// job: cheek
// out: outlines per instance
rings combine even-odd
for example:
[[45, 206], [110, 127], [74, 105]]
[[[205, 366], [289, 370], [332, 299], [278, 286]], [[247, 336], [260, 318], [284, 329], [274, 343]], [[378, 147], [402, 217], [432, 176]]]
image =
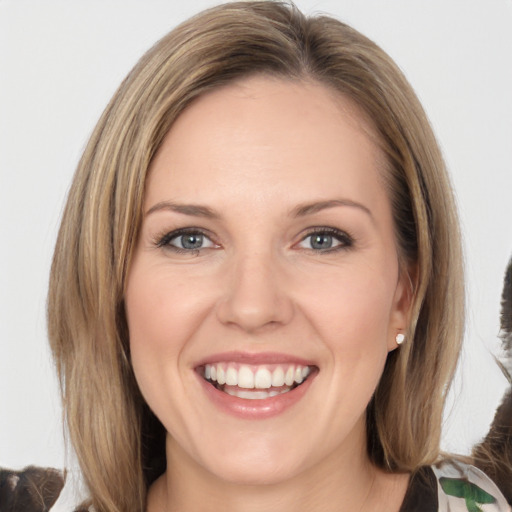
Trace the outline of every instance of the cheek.
[[323, 333], [322, 338], [329, 341], [333, 349], [353, 349], [357, 352], [374, 348], [379, 345], [386, 346], [396, 286], [394, 273], [388, 271], [388, 275], [380, 270], [363, 266], [359, 268], [342, 269], [338, 272], [332, 273], [324, 279], [317, 280], [305, 284], [302, 296], [303, 309], [308, 312], [312, 323]]
[[135, 365], [139, 355], [149, 354], [157, 348], [165, 351], [172, 348], [172, 344], [167, 343], [168, 333], [168, 324], [172, 323], [172, 312], [168, 308], [168, 299], [162, 292], [162, 288], [149, 273], [141, 271], [136, 267], [131, 271], [125, 298], [126, 313], [130, 338], [130, 346]]
[[199, 291], [196, 283], [174, 272], [170, 272], [163, 268], [145, 268], [141, 265], [136, 264], [131, 268], [125, 299], [126, 309], [132, 352], [139, 350], [139, 345], [143, 345], [147, 349], [157, 349], [163, 352], [175, 353], [190, 335], [207, 308], [208, 297], [204, 290]]
[[168, 429], [172, 426], [168, 419], [174, 417], [173, 424], [178, 422], [183, 403], [187, 401], [189, 390], [187, 386], [193, 378], [188, 365], [198, 330], [210, 313], [214, 302], [213, 292], [216, 288], [207, 273], [194, 273], [172, 267], [166, 262], [154, 262], [143, 252], [139, 252], [130, 269], [125, 296], [125, 304], [132, 364], [135, 376], [141, 392], [149, 406], [157, 413]]
[[323, 393], [323, 406], [316, 411], [313, 422], [330, 426], [323, 438], [329, 446], [334, 446], [361, 420], [382, 375], [388, 352], [387, 344], [388, 330], [394, 294], [393, 276], [383, 278], [380, 269], [351, 265], [337, 270], [329, 269], [330, 277], [322, 277], [318, 271], [315, 280], [303, 280], [303, 288], [298, 303], [304, 315], [308, 317], [307, 328], [314, 328], [311, 337], [317, 339], [322, 346], [320, 364], [323, 370], [320, 374]]
[[[179, 275], [175, 272], [171, 274], [165, 267], [152, 265], [143, 260], [136, 260], [130, 269], [125, 296], [125, 304], [130, 342], [131, 360], [136, 380], [143, 397], [171, 435], [185, 443], [190, 434], [187, 424], [187, 417], [193, 409], [193, 401], [190, 395], [190, 385], [191, 373], [185, 362], [187, 358], [187, 351], [196, 328], [207, 308], [205, 303], [198, 300], [197, 288], [192, 285], [188, 276]], [[200, 295], [204, 300], [204, 293]]]
[[191, 287], [174, 275], [169, 276], [160, 268], [149, 265], [143, 265], [135, 261], [130, 270], [125, 298], [125, 305], [129, 334], [131, 358], [135, 375], [140, 388], [151, 407], [155, 406], [155, 400], [164, 400], [163, 390], [172, 385], [179, 376], [180, 368], [179, 364], [181, 356], [187, 341], [192, 335], [193, 326], [197, 323], [198, 312], [191, 304], [192, 300]]
[[309, 322], [316, 330], [315, 334], [325, 348], [323, 362], [331, 379], [329, 386], [333, 393], [325, 396], [328, 406], [325, 410], [325, 421], [342, 430], [363, 414], [381, 377], [388, 353], [389, 329], [395, 289], [394, 275], [388, 276], [378, 268], [371, 268], [365, 265], [360, 267], [351, 266], [350, 271], [341, 269], [336, 275], [308, 287], [310, 300], [302, 309], [309, 312]]

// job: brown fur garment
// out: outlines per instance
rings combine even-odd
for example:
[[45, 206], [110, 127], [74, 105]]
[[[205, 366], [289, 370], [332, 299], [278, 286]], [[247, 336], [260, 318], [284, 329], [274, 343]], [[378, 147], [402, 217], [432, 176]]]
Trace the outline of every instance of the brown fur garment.
[[0, 512], [48, 512], [57, 500], [64, 485], [64, 477], [61, 471], [50, 468], [42, 468], [33, 466], [29, 466], [21, 471], [14, 471], [0, 468]]
[[506, 393], [502, 402], [497, 410], [489, 432], [483, 442], [475, 447], [473, 451], [474, 464], [485, 472], [498, 486], [509, 503], [512, 504], [512, 258], [506, 272], [502, 298], [501, 321], [501, 336], [506, 357], [503, 369], [511, 385]]

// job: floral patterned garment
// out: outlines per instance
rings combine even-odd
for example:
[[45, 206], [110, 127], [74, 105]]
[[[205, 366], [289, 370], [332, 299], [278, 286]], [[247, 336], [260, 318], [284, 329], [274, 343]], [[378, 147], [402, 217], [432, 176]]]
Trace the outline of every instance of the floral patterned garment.
[[497, 487], [485, 474], [475, 467], [456, 461], [445, 461], [435, 466], [421, 468], [412, 478], [402, 506], [399, 512], [512, 512], [511, 508]]

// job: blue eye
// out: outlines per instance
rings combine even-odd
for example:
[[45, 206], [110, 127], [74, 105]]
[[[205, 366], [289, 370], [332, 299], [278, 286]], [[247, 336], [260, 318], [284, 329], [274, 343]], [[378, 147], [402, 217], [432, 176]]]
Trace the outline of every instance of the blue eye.
[[325, 228], [321, 229], [318, 229], [304, 237], [298, 245], [302, 248], [320, 252], [328, 252], [351, 247], [353, 243], [352, 238], [344, 232], [330, 228]]
[[157, 245], [160, 247], [165, 247], [176, 251], [177, 252], [197, 252], [202, 249], [215, 247], [216, 246], [203, 232], [196, 230], [176, 230], [178, 231], [171, 232], [165, 235], [158, 241]]
[[201, 234], [189, 233], [191, 234], [182, 235], [175, 238], [170, 241], [170, 244], [179, 248], [183, 249], [196, 250], [202, 248], [205, 237]]
[[330, 235], [322, 234], [309, 235], [310, 240], [310, 244], [311, 248], [316, 250], [331, 249], [335, 242], [334, 238]]

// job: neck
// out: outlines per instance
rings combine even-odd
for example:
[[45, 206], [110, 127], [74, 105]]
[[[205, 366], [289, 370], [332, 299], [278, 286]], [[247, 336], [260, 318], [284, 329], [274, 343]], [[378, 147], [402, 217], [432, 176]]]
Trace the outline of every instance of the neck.
[[283, 481], [258, 484], [226, 481], [213, 474], [190, 457], [170, 438], [167, 444], [168, 469], [151, 488], [148, 501], [148, 512], [197, 512], [207, 510], [211, 512], [223, 511], [250, 512], [293, 512], [306, 509], [310, 512], [338, 512], [340, 508], [357, 512], [372, 510], [398, 511], [406, 490], [408, 475], [388, 475], [373, 466], [367, 458], [364, 441], [335, 451], [318, 463]]

